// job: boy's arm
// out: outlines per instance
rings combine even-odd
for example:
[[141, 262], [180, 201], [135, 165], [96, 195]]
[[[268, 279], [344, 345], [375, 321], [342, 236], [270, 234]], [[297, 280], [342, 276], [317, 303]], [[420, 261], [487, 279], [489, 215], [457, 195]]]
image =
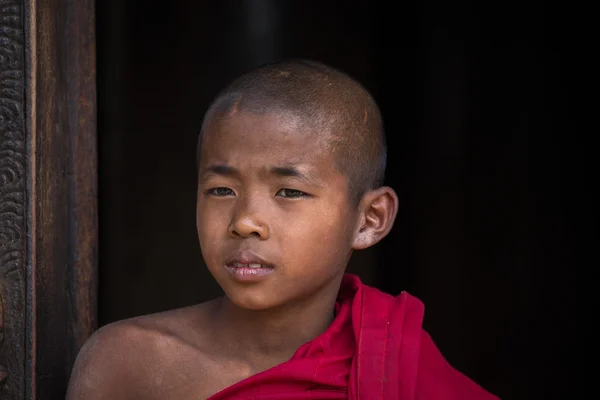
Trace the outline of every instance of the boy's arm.
[[126, 325], [115, 324], [103, 327], [94, 333], [81, 349], [76, 359], [67, 391], [66, 400], [117, 400], [134, 398], [134, 392], [141, 384], [142, 377], [139, 370], [141, 364], [135, 359], [140, 355], [135, 353], [136, 343], [136, 334], [135, 329]]

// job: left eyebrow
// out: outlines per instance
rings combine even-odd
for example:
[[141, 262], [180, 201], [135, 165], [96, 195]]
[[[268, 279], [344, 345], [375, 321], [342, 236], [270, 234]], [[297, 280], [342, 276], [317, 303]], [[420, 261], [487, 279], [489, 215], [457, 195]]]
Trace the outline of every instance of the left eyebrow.
[[309, 185], [314, 186], [323, 186], [322, 182], [311, 174], [307, 174], [303, 172], [297, 168], [293, 166], [274, 166], [269, 169], [270, 174], [281, 177], [285, 177], [297, 179]]

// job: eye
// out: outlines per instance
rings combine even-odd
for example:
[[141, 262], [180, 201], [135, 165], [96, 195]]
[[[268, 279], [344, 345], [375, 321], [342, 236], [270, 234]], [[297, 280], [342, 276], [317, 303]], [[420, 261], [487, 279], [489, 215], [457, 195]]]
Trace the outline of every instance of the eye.
[[218, 197], [222, 197], [234, 195], [234, 191], [230, 189], [225, 187], [218, 187], [216, 188], [212, 188], [207, 190], [206, 193], [209, 195], [217, 196]]
[[298, 190], [286, 188], [283, 188], [278, 191], [276, 195], [287, 198], [297, 198], [306, 197], [309, 195], [306, 193]]

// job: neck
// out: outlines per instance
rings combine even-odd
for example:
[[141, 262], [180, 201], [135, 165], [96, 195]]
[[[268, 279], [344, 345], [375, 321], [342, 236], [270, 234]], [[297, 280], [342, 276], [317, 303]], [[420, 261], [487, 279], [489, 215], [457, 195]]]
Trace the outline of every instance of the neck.
[[267, 365], [275, 365], [290, 359], [300, 346], [312, 340], [324, 332], [333, 320], [337, 291], [324, 296], [323, 292], [307, 300], [291, 305], [282, 306], [274, 309], [256, 311], [239, 308], [225, 296], [215, 309], [213, 318], [213, 339], [227, 355], [237, 359], [241, 359], [254, 366]]

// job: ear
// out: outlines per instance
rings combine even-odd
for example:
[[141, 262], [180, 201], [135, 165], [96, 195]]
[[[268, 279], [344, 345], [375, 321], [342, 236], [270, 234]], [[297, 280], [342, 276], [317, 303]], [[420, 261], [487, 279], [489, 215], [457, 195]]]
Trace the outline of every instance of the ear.
[[359, 213], [358, 224], [355, 232], [353, 244], [353, 249], [358, 250], [365, 249], [375, 244], [385, 237], [391, 229], [396, 218], [398, 207], [398, 198], [394, 190], [389, 187], [382, 187], [368, 192], [363, 196], [359, 205]]

